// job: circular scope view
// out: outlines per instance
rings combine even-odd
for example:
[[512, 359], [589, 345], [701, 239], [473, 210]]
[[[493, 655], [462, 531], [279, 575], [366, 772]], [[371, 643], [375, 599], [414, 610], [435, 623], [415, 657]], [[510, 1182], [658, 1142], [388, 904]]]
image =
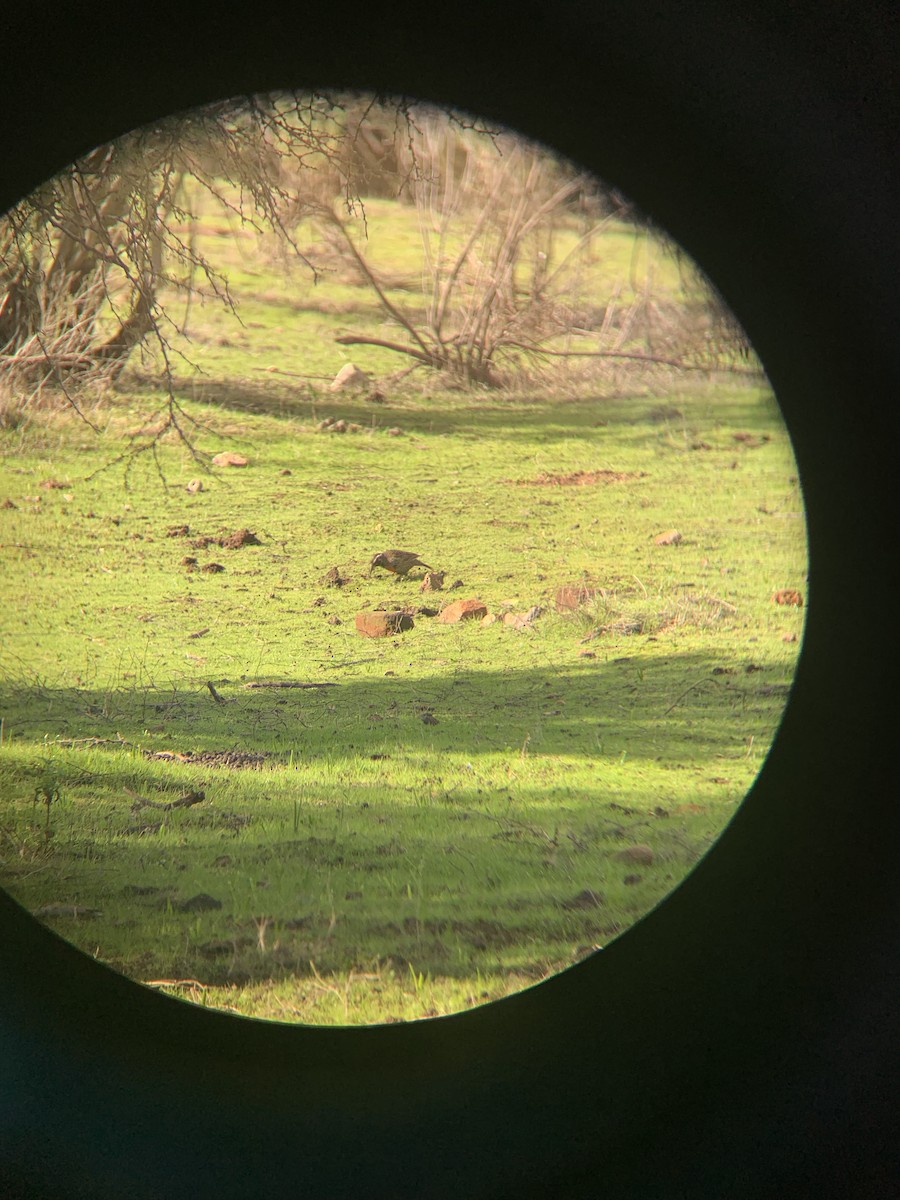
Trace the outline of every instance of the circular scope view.
[[670, 894], [722, 833], [763, 765], [785, 708], [802, 638], [807, 564], [804, 507], [791, 445], [772, 390], [742, 330], [697, 266], [618, 191], [540, 146], [456, 111], [364, 96], [293, 93], [223, 103], [137, 132], [87, 154], [0, 219], [0, 887], [62, 938], [133, 980], [189, 1002], [282, 1022], [352, 1026], [452, 1014], [531, 986], [604, 948]]

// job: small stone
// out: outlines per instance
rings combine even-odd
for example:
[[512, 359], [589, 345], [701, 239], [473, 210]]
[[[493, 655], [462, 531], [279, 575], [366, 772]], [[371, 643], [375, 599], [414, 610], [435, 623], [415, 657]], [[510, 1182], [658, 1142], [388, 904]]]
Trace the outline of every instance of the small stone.
[[338, 420], [333, 422], [330, 427], [330, 432], [345, 433], [348, 431], [348, 425], [347, 421], [343, 419]]
[[170, 527], [166, 532], [166, 537], [170, 538], [187, 536], [189, 533], [189, 526], [185, 524]]
[[324, 586], [340, 588], [348, 581], [347, 577], [342, 576], [338, 567], [333, 565], [322, 578], [321, 582]]
[[281, 476], [292, 476], [292, 471], [288, 468], [283, 468], [277, 473]]
[[496, 613], [489, 613], [482, 618], [480, 624], [485, 627], [495, 624], [501, 620], [500, 616]]
[[217, 573], [221, 573], [225, 571], [225, 567], [217, 562], [211, 562], [204, 565], [201, 569], [204, 572], [212, 574]]
[[361, 635], [369, 637], [384, 637], [407, 631], [415, 627], [413, 619], [408, 613], [400, 611], [364, 611], [356, 614], [355, 621], [356, 629]]
[[370, 388], [370, 380], [367, 374], [360, 370], [355, 364], [349, 363], [341, 368], [330, 385], [330, 389], [334, 391], [351, 388]]
[[335, 422], [335, 418], [331, 417], [322, 419], [318, 422], [316, 427], [318, 431], [323, 432], [327, 431]]
[[442, 623], [453, 623], [468, 619], [481, 619], [487, 615], [488, 611], [486, 604], [478, 599], [459, 600], [449, 604], [439, 613], [438, 620]]
[[655, 544], [662, 546], [678, 544], [682, 541], [683, 536], [680, 531], [673, 529], [657, 535], [654, 539]]
[[222, 466], [244, 467], [248, 465], [249, 461], [246, 457], [237, 453], [230, 451], [224, 451], [213, 457], [212, 461], [215, 465]]
[[796, 633], [786, 633], [782, 635], [782, 641], [789, 643], [796, 643], [798, 639]]
[[331, 615], [326, 618], [328, 624], [335, 626], [338, 626], [342, 624], [342, 620], [336, 615]]
[[196, 494], [203, 491], [203, 482], [199, 479], [195, 478], [195, 479], [190, 480], [186, 486], [186, 491], [191, 494]]
[[647, 866], [651, 865], [654, 859], [654, 851], [649, 845], [643, 844], [638, 844], [621, 849], [615, 856], [617, 861], [638, 865]]
[[386, 430], [388, 436], [396, 437], [403, 435], [403, 431], [398, 427], [392, 427]]

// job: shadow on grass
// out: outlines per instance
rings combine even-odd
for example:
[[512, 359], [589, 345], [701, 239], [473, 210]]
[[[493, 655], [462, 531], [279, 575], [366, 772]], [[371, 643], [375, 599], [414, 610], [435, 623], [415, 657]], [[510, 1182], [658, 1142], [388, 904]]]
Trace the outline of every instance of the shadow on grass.
[[[433, 401], [426, 389], [392, 394], [390, 384], [382, 385], [387, 402], [375, 403], [366, 394], [313, 389], [303, 378], [290, 382], [273, 374], [264, 378], [175, 380], [178, 400], [199, 402], [213, 409], [295, 419], [313, 423], [325, 416], [337, 416], [366, 428], [399, 425], [410, 434], [471, 432], [472, 436], [498, 434], [515, 437], [518, 431], [532, 441], [540, 431], [548, 437], [577, 434], [583, 437], [601, 437], [609, 425], [641, 427], [635, 431], [641, 445], [646, 447], [647, 425], [660, 431], [670, 428], [676, 434], [698, 422], [704, 427], [719, 420], [756, 435], [772, 434], [772, 416], [757, 402], [756, 389], [766, 386], [765, 379], [684, 377], [660, 386], [657, 393], [646, 394], [645, 389], [566, 398], [547, 388], [534, 388], [525, 394], [482, 390], [448, 392], [444, 380], [435, 375]], [[134, 392], [159, 390], [158, 381], [135, 376], [127, 385]]]
[[168, 688], [61, 688], [23, 684], [0, 684], [0, 706], [8, 745], [59, 739], [102, 739], [151, 746], [162, 739], [174, 752], [261, 751], [282, 758], [340, 760], [387, 752], [414, 756], [454, 752], [468, 755], [522, 753], [593, 758], [615, 752], [664, 760], [702, 762], [770, 734], [784, 709], [790, 680], [787, 664], [737, 658], [719, 661], [703, 653], [659, 654], [558, 667], [454, 672], [409, 680], [397, 675], [340, 680], [338, 670], [322, 672], [317, 680], [212, 680], [218, 702], [203, 681]]
[[[702, 654], [662, 654], [559, 667], [455, 672], [408, 681], [400, 677], [357, 678], [323, 688], [248, 687], [216, 679], [217, 703], [203, 683], [171, 689], [91, 690], [7, 685], [0, 693], [5, 739], [0, 765], [5, 803], [0, 806], [0, 882], [63, 936], [135, 979], [188, 978], [210, 985], [275, 986], [355, 973], [396, 989], [420, 978], [509, 980], [515, 989], [562, 968], [632, 925], [674, 888], [722, 829], [734, 805], [708, 801], [734, 771], [734, 801], [745, 791], [750, 771], [745, 746], [768, 747], [787, 699], [786, 667], [760, 661], [715, 663]], [[163, 813], [158, 810], [189, 788], [206, 789], [205, 802]], [[653, 846], [652, 860], [634, 868], [618, 854], [635, 841]], [[267, 754], [260, 772], [220, 754]]]

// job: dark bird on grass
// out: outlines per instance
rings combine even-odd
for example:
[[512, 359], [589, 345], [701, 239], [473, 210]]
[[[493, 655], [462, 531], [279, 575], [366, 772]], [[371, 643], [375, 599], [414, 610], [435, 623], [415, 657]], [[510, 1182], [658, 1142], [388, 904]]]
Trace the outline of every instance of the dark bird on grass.
[[405, 577], [411, 568], [415, 566], [420, 566], [430, 571], [431, 567], [420, 559], [417, 554], [397, 549], [392, 549], [378, 553], [372, 558], [369, 570], [370, 574], [375, 567], [381, 567], [398, 576]]

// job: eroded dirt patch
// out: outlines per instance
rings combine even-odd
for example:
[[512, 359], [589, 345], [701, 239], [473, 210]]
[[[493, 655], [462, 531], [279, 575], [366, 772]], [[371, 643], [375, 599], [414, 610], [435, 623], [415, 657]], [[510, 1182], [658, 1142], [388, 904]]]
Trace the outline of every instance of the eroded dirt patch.
[[622, 472], [605, 469], [588, 471], [582, 470], [566, 473], [541, 472], [536, 478], [507, 481], [520, 486], [584, 486], [605, 483], [623, 482], [645, 477], [648, 472]]
[[272, 756], [267, 752], [255, 752], [235, 750], [224, 750], [222, 751], [187, 751], [183, 752], [169, 751], [144, 751], [145, 757], [158, 760], [173, 761], [210, 766], [224, 767], [234, 769], [251, 767], [260, 768]]

